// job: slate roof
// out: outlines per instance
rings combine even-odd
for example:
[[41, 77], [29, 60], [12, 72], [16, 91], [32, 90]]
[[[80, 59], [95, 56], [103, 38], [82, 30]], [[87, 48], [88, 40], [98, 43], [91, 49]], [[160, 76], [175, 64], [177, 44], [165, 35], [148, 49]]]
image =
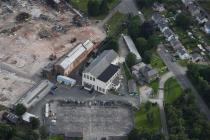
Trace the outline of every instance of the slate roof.
[[110, 66], [108, 67], [101, 73], [97, 79], [102, 80], [100, 81], [106, 82], [112, 77], [113, 77], [114, 74], [119, 70], [119, 66], [118, 66], [111, 64], [112, 65], [108, 65]]
[[118, 56], [118, 54], [113, 50], [106, 50], [94, 60], [93, 61], [85, 70], [84, 73], [89, 73], [97, 78], [98, 77], [106, 70], [109, 66]]

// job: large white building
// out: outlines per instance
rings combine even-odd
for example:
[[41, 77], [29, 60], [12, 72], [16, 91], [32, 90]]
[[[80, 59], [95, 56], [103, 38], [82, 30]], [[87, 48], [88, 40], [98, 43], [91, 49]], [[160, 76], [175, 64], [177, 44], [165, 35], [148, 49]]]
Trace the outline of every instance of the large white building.
[[94, 89], [94, 90], [99, 92], [105, 94], [111, 89], [118, 89], [120, 86], [119, 77], [120, 71], [120, 67], [117, 65], [119, 61], [119, 57], [117, 53], [115, 51], [111, 50], [106, 50], [96, 58], [84, 71], [82, 77], [82, 84], [86, 90], [90, 90]]

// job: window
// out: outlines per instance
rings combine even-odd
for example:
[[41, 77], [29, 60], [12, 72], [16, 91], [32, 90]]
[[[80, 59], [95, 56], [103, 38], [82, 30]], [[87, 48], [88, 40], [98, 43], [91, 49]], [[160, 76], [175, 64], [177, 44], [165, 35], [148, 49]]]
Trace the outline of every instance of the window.
[[86, 78], [86, 76], [87, 75], [83, 74], [83, 77]]
[[93, 78], [93, 81], [95, 81], [95, 78]]
[[105, 92], [105, 89], [103, 87], [102, 91]]
[[87, 74], [87, 79], [89, 79], [89, 76]]
[[92, 77], [90, 77], [90, 80], [92, 80]]

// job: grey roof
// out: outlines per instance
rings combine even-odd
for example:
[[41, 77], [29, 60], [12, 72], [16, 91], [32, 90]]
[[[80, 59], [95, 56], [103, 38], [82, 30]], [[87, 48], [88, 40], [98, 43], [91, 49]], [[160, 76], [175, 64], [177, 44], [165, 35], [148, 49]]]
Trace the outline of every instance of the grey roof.
[[173, 32], [171, 29], [168, 28], [163, 32], [165, 37], [167, 38], [175, 34]]
[[133, 80], [129, 80], [128, 83], [128, 87], [129, 93], [137, 93], [137, 89], [136, 82]]
[[171, 39], [170, 43], [174, 50], [176, 50], [182, 47], [182, 43], [177, 39], [175, 37]]
[[210, 29], [210, 21], [208, 21], [205, 25], [205, 27]]
[[158, 27], [161, 29], [165, 29], [163, 28], [168, 27], [168, 25], [165, 20], [160, 20], [158, 23]]
[[201, 55], [197, 53], [193, 53], [192, 55], [191, 53], [192, 58], [194, 59], [201, 58]]
[[152, 16], [152, 18], [156, 23], [163, 18], [159, 13], [155, 12]]
[[158, 71], [156, 69], [152, 69], [147, 72], [147, 76], [150, 76], [148, 77], [158, 74]]
[[106, 50], [101, 54], [99, 55], [101, 56], [99, 56], [85, 69], [84, 73], [89, 73], [96, 77], [97, 77], [105, 71], [109, 66], [112, 62], [113, 61], [118, 57], [118, 54], [113, 50]]

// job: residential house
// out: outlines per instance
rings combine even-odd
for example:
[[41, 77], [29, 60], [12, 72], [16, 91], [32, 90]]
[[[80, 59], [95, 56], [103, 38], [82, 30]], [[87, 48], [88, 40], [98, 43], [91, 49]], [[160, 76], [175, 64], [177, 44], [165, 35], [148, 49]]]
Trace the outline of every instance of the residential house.
[[183, 60], [191, 58], [190, 57], [189, 53], [184, 49], [186, 48], [181, 48], [177, 50], [177, 53], [180, 59]]
[[7, 122], [12, 124], [16, 124], [19, 118], [18, 116], [12, 113], [6, 112], [4, 112], [2, 119], [6, 120]]
[[152, 5], [154, 6], [152, 7], [154, 11], [161, 12], [165, 11], [164, 5], [158, 2], [156, 2]]
[[158, 77], [159, 79], [159, 74], [157, 70], [153, 68], [149, 65], [146, 64], [142, 62], [140, 63], [139, 63], [133, 66], [132, 69], [132, 73], [137, 80], [143, 81], [149, 83], [157, 79]]
[[199, 24], [203, 24], [207, 22], [208, 22], [208, 18], [207, 17], [204, 13], [200, 13], [196, 18], [196, 20], [197, 20]]
[[201, 12], [199, 6], [195, 5], [194, 3], [190, 3], [187, 7], [187, 8], [190, 12], [192, 16], [197, 17], [200, 13]]
[[168, 29], [164, 30], [163, 35], [165, 36], [166, 40], [170, 42], [173, 38], [178, 38], [171, 29], [167, 28]]
[[204, 27], [204, 31], [208, 34], [210, 34], [210, 21], [206, 22], [208, 23], [205, 23]]
[[191, 60], [194, 64], [195, 63], [199, 62], [203, 60], [202, 56], [198, 53], [194, 53], [192, 54], [191, 55]]
[[183, 47], [181, 42], [177, 39], [174, 37], [170, 40], [170, 45], [172, 46], [173, 50], [177, 50]]
[[86, 90], [94, 90], [99, 92], [105, 94], [111, 89], [117, 90], [120, 86], [119, 77], [120, 72], [120, 68], [118, 65], [119, 57], [117, 53], [113, 50], [106, 50], [101, 54], [83, 71], [82, 78], [82, 87], [83, 85]]
[[154, 24], [158, 24], [160, 20], [164, 19], [163, 18], [159, 13], [155, 12], [152, 16], [152, 20], [156, 23]]
[[194, 2], [194, 0], [182, 0], [182, 1], [186, 7]]

